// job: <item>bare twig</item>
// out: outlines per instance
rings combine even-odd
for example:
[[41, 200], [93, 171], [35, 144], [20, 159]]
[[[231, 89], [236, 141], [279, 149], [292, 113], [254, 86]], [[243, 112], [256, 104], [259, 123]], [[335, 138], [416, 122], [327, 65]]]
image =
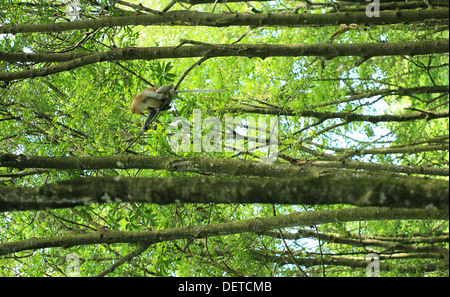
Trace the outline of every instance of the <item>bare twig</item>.
[[141, 137], [144, 132], [142, 130], [136, 137], [132, 142], [131, 140], [131, 143], [118, 155], [123, 155], [137, 140]]
[[129, 3], [125, 1], [119, 0], [117, 0], [117, 3], [134, 9], [137, 11], [143, 11], [159, 15], [163, 13], [160, 11], [154, 10], [146, 7], [141, 4], [141, 3], [137, 5], [135, 4]]
[[171, 2], [164, 7], [164, 8], [160, 11], [164, 13], [165, 12], [169, 10], [173, 5], [177, 3], [177, 0], [172, 0]]
[[118, 267], [128, 261], [129, 261], [138, 256], [147, 250], [150, 245], [150, 243], [147, 243], [140, 245], [139, 248], [128, 254], [116, 261], [110, 266], [106, 269], [104, 270], [100, 273], [95, 276], [97, 277], [103, 277], [113, 271]]
[[203, 62], [210, 58], [210, 57], [206, 55], [200, 59], [195, 63], [192, 65], [182, 74], [174, 88], [176, 90], [177, 90], [179, 86], [184, 79], [191, 70], [197, 66], [201, 65]]
[[[308, 277], [308, 276], [305, 271], [301, 268], [293, 254], [286, 242], [284, 237], [283, 233], [279, 227], [278, 230], [280, 237], [281, 238], [286, 249], [291, 259], [295, 264], [296, 265], [298, 270], [304, 275], [302, 276]], [[274, 205], [272, 205], [273, 213], [275, 217], [276, 215], [276, 210]]]

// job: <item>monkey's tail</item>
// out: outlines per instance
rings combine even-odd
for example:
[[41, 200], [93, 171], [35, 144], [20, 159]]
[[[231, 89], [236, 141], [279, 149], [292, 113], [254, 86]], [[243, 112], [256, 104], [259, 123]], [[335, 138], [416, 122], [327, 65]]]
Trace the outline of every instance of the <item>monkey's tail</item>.
[[190, 90], [178, 90], [174, 92], [177, 93], [190, 93], [205, 92], [209, 92], [222, 93], [226, 92], [226, 90], [214, 89], [192, 89]]

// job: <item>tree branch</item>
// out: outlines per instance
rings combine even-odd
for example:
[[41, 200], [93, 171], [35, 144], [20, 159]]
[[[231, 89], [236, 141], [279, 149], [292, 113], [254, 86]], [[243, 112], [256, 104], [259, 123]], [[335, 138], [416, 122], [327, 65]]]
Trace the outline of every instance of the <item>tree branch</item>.
[[418, 112], [414, 112], [395, 115], [364, 115], [351, 112], [322, 112], [311, 110], [291, 110], [284, 108], [273, 108], [257, 106], [240, 106], [236, 107], [231, 107], [223, 108], [222, 111], [230, 113], [234, 113], [238, 112], [245, 113], [252, 113], [270, 115], [301, 116], [308, 117], [312, 117], [322, 120], [335, 119], [339, 118], [344, 120], [348, 123], [357, 121], [361, 121], [374, 123], [385, 122], [404, 122], [422, 119], [430, 120], [440, 118], [446, 118], [450, 116], [449, 110]]
[[61, 61], [66, 60], [57, 65], [41, 68], [9, 73], [5, 72], [0, 73], [0, 81], [8, 82], [18, 79], [41, 77], [78, 68], [83, 66], [106, 61], [131, 60], [149, 60], [173, 58], [204, 57], [212, 58], [233, 56], [248, 57], [258, 57], [264, 59], [268, 57], [284, 57], [319, 56], [328, 59], [341, 56], [358, 56], [368, 58], [378, 56], [407, 55], [418, 55], [440, 53], [445, 53], [449, 51], [449, 40], [439, 40], [437, 41], [411, 42], [397, 43], [374, 43], [352, 44], [296, 44], [292, 45], [272, 44], [210, 44], [169, 47], [156, 47], [138, 48], [134, 47], [118, 48], [103, 53], [64, 54], [45, 54], [11, 53], [0, 52], [0, 59], [6, 61], [36, 62]]
[[15, 242], [11, 242], [0, 244], [0, 256], [7, 255], [27, 250], [35, 250], [44, 248], [59, 247], [67, 248], [80, 245], [124, 243], [143, 243], [143, 250], [147, 244], [152, 244], [180, 239], [188, 239], [194, 237], [198, 239], [219, 236], [252, 232], [259, 233], [278, 228], [287, 228], [297, 226], [306, 226], [330, 223], [366, 220], [387, 220], [410, 219], [426, 220], [433, 219], [448, 220], [449, 215], [447, 210], [399, 209], [372, 207], [365, 208], [353, 208], [333, 210], [297, 212], [286, 215], [271, 217], [260, 217], [233, 222], [208, 225], [200, 225], [166, 229], [153, 231], [109, 231], [104, 233], [92, 232], [86, 234], [41, 238], [32, 238]]
[[95, 276], [98, 277], [103, 277], [112, 272], [118, 267], [126, 262], [127, 262], [138, 256], [144, 252], [149, 248], [150, 244], [146, 243], [141, 245], [135, 250], [120, 259], [116, 261], [107, 268], [100, 273]]
[[[368, 163], [356, 161], [327, 161], [301, 160], [288, 157], [289, 164], [267, 163], [252, 161], [227, 159], [200, 158], [152, 156], [133, 156], [59, 157], [32, 156], [24, 155], [0, 154], [0, 166], [15, 168], [32, 168], [76, 170], [123, 169], [146, 169], [193, 172], [232, 176], [288, 177], [317, 177], [324, 172], [329, 176], [354, 177], [366, 177], [362, 172], [334, 171], [335, 168], [340, 168], [373, 171], [379, 173], [383, 171], [394, 173], [449, 176], [449, 168], [435, 168], [431, 167]], [[392, 175], [391, 177], [401, 178], [401, 175]], [[286, 158], [280, 154], [283, 159]]]
[[438, 8], [440, 9], [410, 10], [404, 10], [380, 11], [380, 17], [368, 18], [365, 11], [351, 12], [340, 12], [325, 14], [315, 14], [303, 13], [299, 14], [273, 13], [209, 13], [185, 10], [169, 11], [162, 13], [152, 10], [151, 14], [138, 15], [119, 17], [106, 17], [93, 20], [88, 20], [65, 22], [23, 25], [6, 25], [0, 26], [0, 34], [12, 34], [38, 32], [59, 32], [71, 30], [77, 30], [96, 29], [104, 27], [128, 26], [132, 25], [136, 26], [140, 25], [147, 26], [167, 24], [174, 24], [184, 26], [209, 26], [214, 27], [247, 26], [256, 27], [279, 26], [302, 27], [315, 25], [328, 26], [335, 26], [340, 24], [363, 23], [370, 25], [392, 24], [424, 21], [430, 19], [438, 20], [443, 19], [448, 19], [449, 8]]
[[448, 209], [449, 203], [449, 186], [446, 180], [410, 180], [387, 178], [360, 178], [356, 179], [323, 177], [319, 178], [252, 178], [248, 179], [236, 178], [213, 178], [209, 179], [185, 177], [173, 178], [127, 178], [117, 176], [113, 177], [96, 177], [80, 178], [47, 184], [43, 186], [28, 188], [0, 187], [0, 212], [19, 210], [34, 210], [72, 207], [100, 203], [140, 202], [161, 204], [178, 203], [256, 203], [301, 204], [319, 205], [326, 204], [346, 204], [360, 206], [412, 207]]

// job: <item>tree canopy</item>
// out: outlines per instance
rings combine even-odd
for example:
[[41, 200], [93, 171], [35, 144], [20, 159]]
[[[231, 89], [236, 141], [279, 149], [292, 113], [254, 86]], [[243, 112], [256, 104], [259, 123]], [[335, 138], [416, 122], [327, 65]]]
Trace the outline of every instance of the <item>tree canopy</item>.
[[[186, 0], [170, 1], [72, 0], [37, 1], [0, 0], [0, 276], [448, 276], [449, 114], [449, 2], [444, 0], [247, 1]], [[226, 92], [191, 92], [174, 95], [170, 110], [163, 111], [144, 133], [142, 128], [145, 118], [129, 112], [133, 97], [145, 88], [173, 84], [177, 90], [218, 89]]]

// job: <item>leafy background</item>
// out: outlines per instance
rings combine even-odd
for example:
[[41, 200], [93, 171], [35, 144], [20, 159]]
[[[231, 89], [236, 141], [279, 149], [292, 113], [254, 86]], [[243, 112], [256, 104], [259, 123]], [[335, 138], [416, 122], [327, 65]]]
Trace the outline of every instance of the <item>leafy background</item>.
[[[263, 60], [258, 58], [228, 57], [210, 59], [191, 70], [179, 89], [206, 88], [227, 89], [226, 95], [202, 93], [178, 96], [170, 112], [163, 113], [151, 130], [134, 144], [127, 155], [174, 156], [169, 144], [171, 132], [169, 125], [174, 115], [192, 119], [193, 108], [200, 108], [203, 116], [213, 115], [223, 119], [228, 107], [251, 105], [273, 106], [288, 110], [343, 111], [372, 115], [405, 113], [405, 108], [411, 107], [422, 110], [448, 109], [448, 93], [380, 96], [345, 102], [349, 95], [393, 88], [448, 85], [448, 55], [374, 57], [355, 68], [356, 57], [338, 57], [330, 60], [314, 57], [271, 57]], [[136, 93], [150, 84], [161, 85], [173, 82], [199, 58], [149, 60], [135, 60], [98, 63], [44, 77], [14, 81], [1, 91], [0, 152], [38, 156], [118, 156], [140, 131], [143, 119], [130, 113], [129, 106]], [[295, 263], [283, 261], [292, 253], [307, 259], [321, 259], [325, 256], [362, 257], [372, 251], [389, 255], [389, 250], [342, 244], [310, 237], [295, 237], [297, 229], [284, 229], [284, 240], [273, 234], [244, 233], [196, 240], [184, 239], [155, 244], [140, 255], [117, 267], [109, 276], [295, 276], [303, 274]], [[193, 225], [216, 224], [253, 218], [287, 214], [296, 211], [313, 211], [348, 208], [348, 205], [317, 206], [193, 204], [158, 205], [141, 203], [117, 203], [53, 210], [0, 213], [0, 243], [15, 242], [36, 237], [54, 237], [93, 232], [102, 225], [111, 230], [132, 231], [160, 230]], [[101, 52], [124, 47], [176, 46], [182, 38], [216, 44], [238, 42], [244, 44], [323, 44], [341, 27], [227, 27], [172, 26], [130, 26], [50, 33], [0, 34], [1, 52], [57, 53], [62, 52]], [[344, 153], [350, 149], [361, 149], [410, 146], [438, 136], [446, 136], [447, 149], [416, 153], [357, 155], [351, 159], [372, 163], [448, 168], [448, 118], [426, 121], [372, 123], [354, 122], [323, 132], [325, 128], [340, 122], [337, 118], [314, 126], [315, 118], [279, 115], [279, 151], [295, 159], [320, 160], [322, 155]], [[117, 260], [136, 249], [136, 244], [96, 244], [28, 251], [1, 257], [1, 276], [59, 276], [67, 274], [67, 255], [72, 252], [81, 258], [81, 276], [98, 275]], [[367, 236], [406, 238], [423, 235], [447, 238], [436, 246], [448, 247], [448, 221], [421, 220], [363, 221], [335, 223], [299, 228], [346, 238], [360, 238]], [[338, 36], [333, 43], [381, 43], [448, 39], [448, 28], [418, 24], [366, 26], [365, 30], [353, 29]], [[202, 174], [173, 171], [137, 170], [46, 170], [36, 174], [10, 178], [7, 174], [17, 174], [17, 169], [1, 167], [2, 186], [32, 187], [76, 177], [95, 176], [134, 176], [145, 177], [198, 176]], [[0, 6], [3, 24], [30, 24], [75, 21], [65, 15], [65, 1], [22, 1], [2, 0]], [[392, 261], [389, 271], [382, 271], [382, 276], [448, 276], [448, 251], [446, 269], [424, 270], [424, 266], [439, 259], [406, 257]], [[297, 2], [289, 1], [218, 3], [214, 11], [274, 13], [293, 8]], [[133, 9], [116, 1], [82, 1], [81, 19], [94, 19], [105, 16], [119, 16], [135, 14]], [[360, 267], [324, 265], [319, 262], [314, 265], [303, 265], [303, 269], [309, 276], [365, 276], [365, 269]], [[257, 160], [266, 152], [262, 150], [252, 153], [179, 153], [184, 157], [192, 156]], [[30, 63], [6, 63], [1, 61], [0, 72], [12, 72], [46, 65]], [[125, 3], [141, 4], [152, 9], [162, 9], [169, 1], [130, 1]], [[212, 12], [213, 4], [191, 6], [194, 11]], [[172, 9], [189, 8], [185, 3], [175, 5]], [[311, 9], [311, 13], [323, 13], [326, 9]], [[288, 163], [280, 157], [279, 164]], [[299, 134], [294, 133], [310, 125]]]

